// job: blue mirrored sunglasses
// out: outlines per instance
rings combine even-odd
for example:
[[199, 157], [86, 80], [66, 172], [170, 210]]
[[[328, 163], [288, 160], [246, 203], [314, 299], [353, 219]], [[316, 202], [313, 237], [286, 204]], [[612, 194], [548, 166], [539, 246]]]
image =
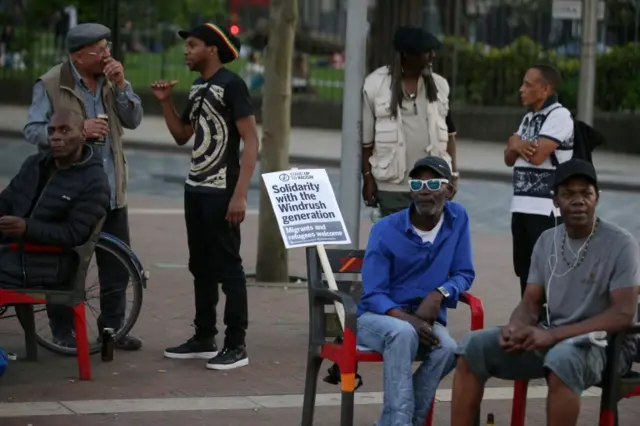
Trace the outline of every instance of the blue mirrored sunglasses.
[[431, 179], [427, 180], [413, 179], [409, 179], [409, 186], [411, 191], [416, 192], [420, 191], [424, 188], [430, 191], [439, 191], [443, 184], [449, 183], [449, 180], [445, 179]]

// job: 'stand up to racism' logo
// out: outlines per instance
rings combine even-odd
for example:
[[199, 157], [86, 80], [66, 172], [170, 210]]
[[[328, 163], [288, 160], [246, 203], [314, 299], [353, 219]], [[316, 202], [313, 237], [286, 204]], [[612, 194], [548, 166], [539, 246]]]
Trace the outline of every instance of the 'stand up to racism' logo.
[[308, 171], [292, 171], [294, 172], [285, 173], [281, 173], [279, 176], [279, 180], [282, 182], [288, 182], [291, 180], [306, 180], [313, 179], [313, 175]]
[[293, 171], [295, 172], [291, 172], [291, 179], [294, 180], [304, 180], [313, 179], [313, 175], [308, 171]]

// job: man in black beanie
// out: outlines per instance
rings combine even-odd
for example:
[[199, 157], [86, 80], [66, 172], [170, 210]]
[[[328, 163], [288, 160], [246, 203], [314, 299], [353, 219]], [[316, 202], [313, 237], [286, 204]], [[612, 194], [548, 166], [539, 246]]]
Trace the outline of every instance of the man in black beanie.
[[[255, 119], [247, 87], [241, 77], [223, 66], [239, 57], [240, 41], [227, 31], [213, 24], [207, 23], [178, 33], [185, 41], [185, 60], [189, 68], [200, 73], [191, 88], [188, 105], [181, 116], [177, 113], [171, 98], [172, 87], [178, 82], [157, 81], [150, 86], [160, 101], [168, 128], [178, 145], [184, 145], [195, 135], [190, 171], [185, 186], [185, 213], [189, 251], [189, 268], [194, 278], [196, 313], [194, 323], [196, 331], [194, 336], [181, 345], [166, 349], [165, 357], [177, 359], [201, 358], [208, 359], [206, 368], [217, 370], [227, 370], [248, 365], [245, 343], [248, 315], [246, 281], [240, 254], [240, 224], [245, 218], [247, 193], [257, 160], [259, 144]], [[223, 348], [219, 353], [215, 342], [216, 328], [216, 306], [219, 298], [218, 283], [222, 283], [222, 289], [226, 296], [224, 319], [226, 334]], [[240, 139], [244, 141], [244, 149], [240, 158]]]
[[443, 77], [432, 72], [432, 62], [436, 52], [441, 46], [441, 42], [432, 34], [419, 27], [401, 26], [396, 31], [393, 41], [394, 52], [390, 63], [374, 71], [366, 77], [363, 90], [362, 149], [363, 199], [366, 205], [372, 207], [379, 206], [381, 214], [385, 216], [407, 208], [411, 201], [408, 183], [409, 166], [427, 155], [445, 159], [453, 173], [454, 195], [458, 177], [455, 144], [455, 129], [449, 108], [449, 85]]

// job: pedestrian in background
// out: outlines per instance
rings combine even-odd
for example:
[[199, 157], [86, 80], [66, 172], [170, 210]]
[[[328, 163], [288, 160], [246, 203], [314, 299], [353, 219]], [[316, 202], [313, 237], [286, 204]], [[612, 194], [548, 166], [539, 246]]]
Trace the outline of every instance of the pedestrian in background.
[[[85, 117], [84, 134], [96, 155], [101, 156], [111, 189], [110, 205], [102, 230], [130, 245], [126, 196], [127, 184], [127, 166], [122, 142], [123, 128], [134, 129], [140, 125], [143, 114], [140, 98], [136, 95], [130, 83], [126, 80], [123, 65], [111, 56], [111, 45], [107, 40], [111, 34], [110, 28], [94, 23], [85, 23], [74, 27], [67, 32], [66, 43], [69, 59], [55, 66], [37, 79], [33, 89], [32, 102], [28, 110], [27, 123], [24, 128], [24, 134], [27, 141], [42, 150], [47, 150], [49, 145], [47, 128], [51, 115], [58, 110], [71, 110]], [[123, 324], [126, 311], [126, 290], [129, 280], [129, 273], [115, 257], [105, 251], [97, 250], [96, 256], [99, 272], [101, 314], [98, 319], [98, 328], [101, 333], [104, 328], [119, 329]], [[73, 316], [69, 308], [59, 307], [50, 316], [54, 342], [66, 346], [75, 346], [75, 339], [72, 334]], [[116, 348], [127, 350], [139, 350], [143, 343], [134, 336], [124, 336], [116, 341]], [[108, 119], [99, 119], [102, 114]]]
[[[185, 41], [186, 66], [200, 74], [191, 87], [188, 104], [182, 114], [178, 114], [171, 98], [172, 88], [177, 82], [157, 81], [150, 86], [161, 103], [164, 117], [170, 132], [178, 145], [184, 145], [195, 135], [189, 174], [185, 184], [185, 214], [189, 252], [189, 267], [194, 279], [195, 307], [195, 335], [183, 344], [164, 350], [165, 357], [176, 359], [203, 358], [208, 360], [206, 368], [217, 370], [227, 370], [248, 365], [245, 337], [248, 324], [248, 313], [246, 281], [240, 253], [240, 223], [245, 219], [248, 189], [257, 162], [259, 145], [255, 116], [246, 84], [242, 78], [223, 66], [239, 57], [240, 41], [227, 31], [214, 24], [207, 23], [178, 33]], [[219, 298], [219, 282], [226, 297], [224, 320], [226, 330], [223, 349], [219, 352], [216, 343], [216, 308]], [[240, 149], [241, 139], [245, 143], [241, 156]]]
[[363, 198], [366, 205], [372, 207], [379, 206], [381, 215], [385, 216], [407, 208], [412, 201], [408, 181], [409, 165], [426, 156], [435, 156], [445, 159], [451, 168], [454, 191], [451, 196], [455, 193], [459, 176], [456, 159], [455, 128], [449, 106], [449, 85], [445, 79], [432, 71], [432, 63], [436, 50], [441, 47], [441, 42], [433, 35], [418, 27], [402, 26], [396, 30], [393, 42], [394, 52], [391, 63], [374, 71], [366, 77], [363, 90], [362, 135], [362, 152]]
[[524, 294], [529, 274], [533, 249], [539, 237], [544, 231], [561, 223], [560, 212], [553, 202], [553, 184], [556, 167], [572, 158], [574, 142], [574, 123], [570, 112], [558, 102], [557, 89], [561, 82], [560, 72], [554, 67], [547, 65], [535, 65], [526, 72], [520, 91], [521, 101], [528, 109], [517, 131], [509, 139], [504, 154], [504, 161], [506, 165], [513, 168], [513, 196], [511, 204], [512, 219], [511, 224], [513, 243], [513, 260], [515, 273], [520, 278], [521, 294]]

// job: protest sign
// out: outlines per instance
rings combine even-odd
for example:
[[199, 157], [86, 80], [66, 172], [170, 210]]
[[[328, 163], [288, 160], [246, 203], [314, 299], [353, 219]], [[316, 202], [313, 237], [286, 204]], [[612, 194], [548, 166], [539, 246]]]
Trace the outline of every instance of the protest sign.
[[276, 216], [285, 247], [290, 248], [326, 244], [349, 244], [350, 240], [329, 179], [325, 169], [296, 169], [285, 171], [261, 174]]

